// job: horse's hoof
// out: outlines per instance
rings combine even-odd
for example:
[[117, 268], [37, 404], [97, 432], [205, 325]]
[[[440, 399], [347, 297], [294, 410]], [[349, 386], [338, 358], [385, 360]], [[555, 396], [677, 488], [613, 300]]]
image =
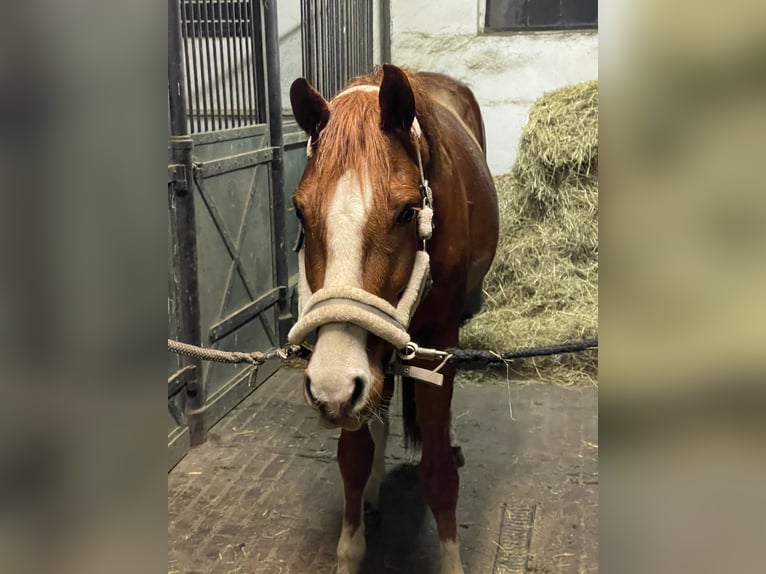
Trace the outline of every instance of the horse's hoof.
[[452, 446], [452, 453], [454, 461], [457, 468], [462, 468], [465, 464], [465, 458], [463, 454], [461, 446]]

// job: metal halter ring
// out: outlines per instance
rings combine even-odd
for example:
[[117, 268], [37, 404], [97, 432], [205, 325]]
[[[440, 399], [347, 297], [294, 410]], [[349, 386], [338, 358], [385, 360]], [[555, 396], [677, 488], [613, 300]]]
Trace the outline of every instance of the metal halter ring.
[[397, 352], [401, 360], [410, 360], [415, 358], [417, 354], [419, 348], [417, 344], [413, 342], [410, 342], [405, 345], [405, 347]]

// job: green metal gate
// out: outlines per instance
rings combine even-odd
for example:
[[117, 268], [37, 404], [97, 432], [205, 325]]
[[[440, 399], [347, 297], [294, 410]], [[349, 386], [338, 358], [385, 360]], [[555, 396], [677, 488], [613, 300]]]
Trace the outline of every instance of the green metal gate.
[[[296, 309], [297, 259], [290, 249], [297, 230], [297, 220], [286, 213], [287, 198], [296, 187], [306, 163], [306, 137], [289, 116], [282, 118], [276, 4], [275, 0], [168, 0], [169, 155], [168, 162], [168, 336], [184, 342], [227, 351], [265, 351], [284, 343]], [[280, 367], [274, 362], [260, 366], [216, 364], [170, 355], [168, 370], [168, 434], [170, 466], [174, 466], [192, 445], [204, 442], [208, 429]], [[346, 2], [336, 12], [333, 3], [302, 0], [303, 67], [314, 82], [328, 90], [367, 70], [372, 62], [371, 33], [372, 1]], [[307, 50], [313, 44], [339, 53], [340, 57], [332, 60], [326, 50]]]
[[[279, 300], [286, 298], [286, 281], [277, 278], [277, 257], [285, 258], [285, 253], [276, 253], [275, 248], [278, 222], [275, 222], [274, 196], [282, 191], [271, 185], [270, 165], [274, 158], [274, 150], [269, 144], [269, 133], [266, 124], [194, 135], [194, 154], [193, 175], [197, 218], [198, 272], [200, 279], [200, 317], [202, 344], [226, 351], [244, 350], [266, 350], [279, 345]], [[229, 365], [205, 362], [201, 367], [206, 396], [206, 418], [209, 425], [214, 424], [258, 383], [274, 372], [278, 364], [267, 364], [257, 369], [242, 365]]]
[[[169, 244], [169, 335], [182, 341], [223, 350], [268, 350], [283, 342], [291, 322], [288, 287], [283, 175], [281, 110], [275, 3], [258, 0], [213, 1], [209, 0], [169, 0]], [[271, 362], [256, 368], [246, 365], [224, 365], [171, 356], [168, 376], [170, 465], [174, 465], [191, 445], [204, 442], [207, 430], [279, 367]]]

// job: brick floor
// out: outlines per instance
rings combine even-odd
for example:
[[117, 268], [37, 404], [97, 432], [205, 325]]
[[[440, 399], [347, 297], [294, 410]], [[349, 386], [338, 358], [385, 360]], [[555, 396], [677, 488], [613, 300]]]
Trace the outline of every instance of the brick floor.
[[[275, 574], [331, 573], [343, 505], [341, 481], [335, 457], [338, 431], [321, 430], [312, 411], [302, 401], [299, 372], [283, 369], [242, 403], [210, 431], [208, 443], [192, 450], [168, 476], [168, 573]], [[494, 384], [466, 384], [456, 389], [453, 405], [454, 423], [468, 463], [462, 468], [458, 520], [463, 562], [467, 574], [566, 573], [597, 573], [598, 495], [597, 389], [568, 389], [542, 384], [511, 384], [510, 391], [515, 421], [510, 420], [508, 405], [509, 390], [504, 380]], [[396, 396], [387, 454], [388, 474], [381, 491], [381, 512], [367, 527], [368, 552], [362, 573], [438, 574], [438, 541], [434, 521], [419, 492], [413, 458], [402, 447], [401, 419]]]

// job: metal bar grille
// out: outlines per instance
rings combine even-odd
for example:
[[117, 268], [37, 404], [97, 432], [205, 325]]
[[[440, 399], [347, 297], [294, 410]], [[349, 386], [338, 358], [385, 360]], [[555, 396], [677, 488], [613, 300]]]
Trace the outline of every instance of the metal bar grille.
[[[210, 52], [211, 48], [210, 43], [210, 35], [205, 33], [204, 41], [205, 49], [204, 60], [206, 65], [207, 73], [206, 77], [212, 80], [210, 61], [211, 63]], [[211, 106], [208, 107], [207, 93], [211, 91], [212, 87], [208, 82], [198, 87], [202, 92], [202, 96], [203, 110], [208, 110], [212, 108], [212, 93], [211, 96]], [[202, 2], [202, 22], [206, 25], [212, 18], [212, 14], [208, 14], [208, 2]], [[209, 114], [206, 113], [203, 117], [204, 132], [210, 130], [208, 122]], [[203, 57], [201, 53], [200, 58], [200, 63], [202, 63]], [[204, 75], [204, 70], [201, 70], [203, 77]]]
[[213, 70], [208, 77], [215, 77], [216, 79], [214, 92], [216, 100], [216, 109], [220, 110], [223, 109], [222, 102], [222, 91], [219, 79], [222, 77], [222, 61], [220, 45], [221, 30], [213, 24], [210, 28], [211, 33], [207, 38], [212, 39], [213, 63]]
[[[240, 68], [240, 81], [242, 88], [243, 101], [246, 103], [252, 101], [252, 95], [249, 89], [250, 84], [247, 79], [251, 67], [248, 61], [246, 49], [248, 44], [246, 37], [238, 41], [238, 60], [244, 64]], [[244, 125], [251, 123], [252, 106], [247, 106], [243, 111], [243, 116], [240, 118]], [[240, 22], [244, 21], [246, 14], [243, 8], [242, 2], [236, 2], [236, 14], [237, 18]]]
[[181, 8], [181, 26], [184, 46], [189, 130], [193, 134], [265, 123], [267, 109], [263, 60], [263, 44], [261, 10], [261, 0], [178, 0]]
[[367, 73], [373, 65], [373, 43], [372, 0], [301, 0], [303, 72], [305, 77], [327, 98], [331, 97], [345, 86], [351, 78]]
[[[202, 109], [200, 102], [200, 96], [201, 90], [197, 89], [199, 84], [197, 80], [200, 72], [200, 66], [198, 63], [198, 52], [197, 48], [199, 43], [196, 32], [200, 29], [197, 23], [199, 11], [192, 11], [190, 15], [182, 11], [182, 24], [187, 16], [191, 25], [189, 31], [190, 35], [185, 41], [185, 57], [187, 60], [191, 59], [191, 73], [187, 75], [190, 79], [189, 89], [187, 93], [189, 100], [187, 107], [190, 119], [190, 130], [192, 133], [201, 131], [200, 115], [194, 111]], [[182, 30], [187, 28], [185, 25]]]
[[[264, 41], [260, 33], [252, 35], [252, 47], [251, 60], [254, 66], [255, 81], [256, 87], [256, 102], [257, 106], [256, 123], [264, 123], [267, 118], [267, 96], [265, 80], [266, 76], [265, 67]], [[251, 0], [251, 10], [253, 18], [253, 26], [255, 30], [261, 31], [263, 28], [263, 21], [260, 0]]]

